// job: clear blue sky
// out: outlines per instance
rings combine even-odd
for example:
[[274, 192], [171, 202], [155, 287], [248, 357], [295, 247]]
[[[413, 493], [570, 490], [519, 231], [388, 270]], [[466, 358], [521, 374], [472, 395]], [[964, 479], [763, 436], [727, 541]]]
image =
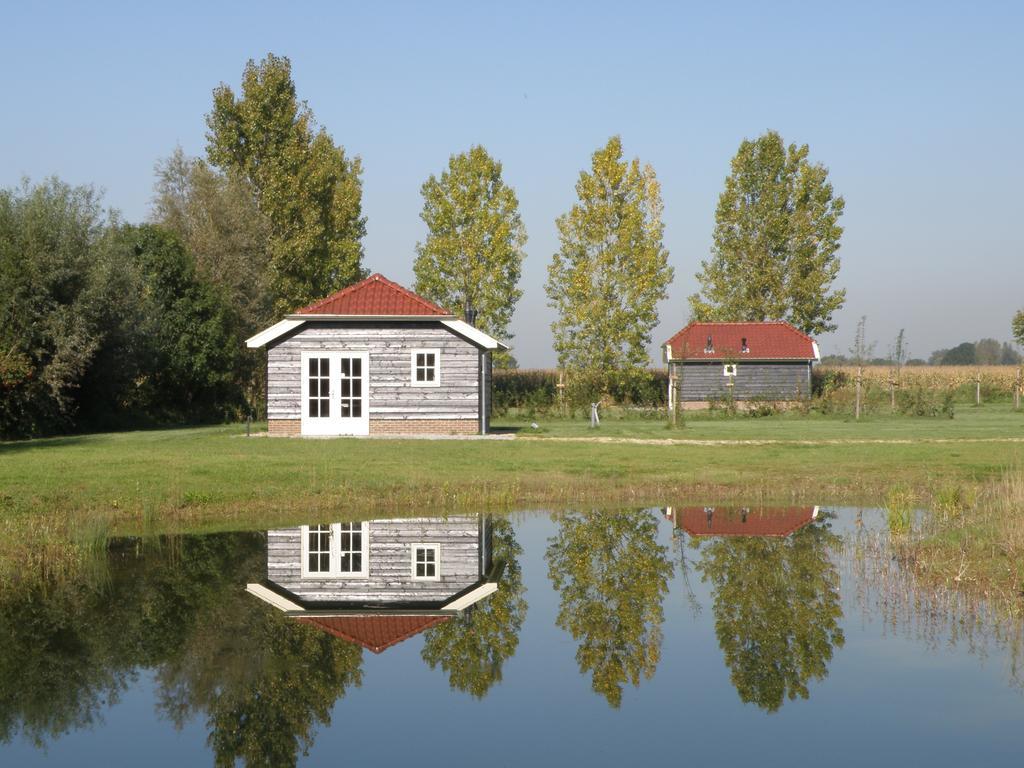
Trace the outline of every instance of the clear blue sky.
[[543, 283], [556, 242], [554, 219], [574, 202], [574, 182], [595, 148], [618, 132], [628, 153], [654, 165], [663, 187], [667, 246], [677, 273], [653, 340], [660, 343], [687, 320], [686, 296], [695, 289], [694, 273], [710, 248], [715, 203], [738, 142], [772, 127], [788, 141], [810, 144], [812, 159], [828, 165], [835, 188], [847, 201], [839, 283], [849, 290], [837, 333], [821, 338], [823, 352], [847, 350], [859, 315], [868, 315], [868, 333], [882, 353], [902, 326], [914, 355], [985, 336], [1008, 341], [1010, 317], [1024, 302], [1024, 215], [1018, 183], [1024, 170], [1024, 3], [664, 3], [351, 3], [177, 3], [152, 6], [137, 3], [11, 4], [4, 10], [0, 59], [5, 107], [0, 125], [0, 186], [55, 174], [72, 183], [94, 183], [129, 221], [147, 217], [155, 162], [179, 144], [190, 154], [201, 154], [212, 89], [222, 81], [237, 87], [245, 60], [271, 52], [291, 58], [297, 89], [339, 144], [363, 158], [366, 266], [410, 285], [415, 242], [424, 238], [419, 187], [428, 174], [440, 172], [450, 155], [479, 142], [504, 163], [506, 179], [517, 191], [529, 237], [521, 303], [513, 321], [518, 358], [527, 367], [553, 364]]

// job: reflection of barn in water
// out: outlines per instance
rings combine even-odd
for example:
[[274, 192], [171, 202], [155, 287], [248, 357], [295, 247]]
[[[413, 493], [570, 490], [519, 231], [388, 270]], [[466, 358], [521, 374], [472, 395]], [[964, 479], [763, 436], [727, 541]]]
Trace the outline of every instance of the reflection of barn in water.
[[684, 531], [693, 537], [714, 536], [725, 536], [785, 537], [818, 519], [818, 506], [799, 507], [690, 507], [676, 508], [670, 507], [665, 510], [665, 517], [673, 523], [677, 531]]
[[480, 515], [443, 518], [411, 518], [309, 525], [268, 531], [267, 578], [262, 584], [247, 584], [247, 591], [292, 617], [377, 653], [410, 637], [442, 623], [496, 591], [498, 574], [492, 563], [490, 522]]

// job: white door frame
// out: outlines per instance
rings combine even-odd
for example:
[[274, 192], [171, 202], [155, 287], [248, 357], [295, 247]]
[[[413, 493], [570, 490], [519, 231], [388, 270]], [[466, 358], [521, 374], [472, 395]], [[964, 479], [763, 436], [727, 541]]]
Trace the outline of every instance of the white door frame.
[[[301, 355], [300, 382], [301, 404], [301, 435], [367, 435], [369, 431], [369, 356], [367, 351], [303, 351]], [[342, 416], [343, 394], [342, 360], [347, 361], [350, 375], [345, 378], [349, 381], [344, 405], [350, 410], [358, 410], [359, 416]], [[323, 362], [318, 363], [318, 376], [311, 375], [310, 361], [314, 359], [327, 362], [327, 374], [321, 377], [320, 373]], [[321, 380], [327, 381], [328, 393], [325, 398], [321, 391], [313, 392], [322, 388]], [[313, 415], [314, 410], [319, 411], [325, 403], [328, 416]], [[359, 376], [351, 375], [352, 368], [358, 368]]]

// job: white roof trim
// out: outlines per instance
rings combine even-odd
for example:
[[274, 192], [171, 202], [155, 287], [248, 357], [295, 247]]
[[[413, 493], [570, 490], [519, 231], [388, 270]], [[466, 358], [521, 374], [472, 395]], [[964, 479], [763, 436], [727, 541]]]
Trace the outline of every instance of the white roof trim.
[[293, 602], [260, 584], [252, 583], [246, 584], [246, 591], [274, 607], [286, 612], [299, 611], [304, 611], [300, 606]]
[[812, 341], [812, 347], [814, 354], [814, 359], [820, 362], [821, 358], [819, 349], [818, 345], [816, 341]]
[[485, 349], [510, 349], [507, 345], [463, 321], [444, 317], [423, 315], [407, 316], [389, 315], [381, 316], [359, 315], [334, 315], [315, 314], [311, 315], [291, 315], [245, 341], [248, 348], [259, 348], [290, 332], [307, 322], [354, 321], [406, 321], [439, 322], [460, 336]]
[[442, 320], [441, 323], [451, 330], [478, 345], [486, 349], [510, 349], [507, 345], [495, 339], [464, 321], [457, 320]]
[[486, 582], [458, 598], [451, 601], [443, 606], [441, 610], [448, 611], [461, 611], [473, 604], [497, 591], [498, 587], [496, 582]]
[[246, 346], [250, 348], [259, 348], [302, 325], [304, 321], [300, 320], [286, 319], [275, 324], [246, 340]]

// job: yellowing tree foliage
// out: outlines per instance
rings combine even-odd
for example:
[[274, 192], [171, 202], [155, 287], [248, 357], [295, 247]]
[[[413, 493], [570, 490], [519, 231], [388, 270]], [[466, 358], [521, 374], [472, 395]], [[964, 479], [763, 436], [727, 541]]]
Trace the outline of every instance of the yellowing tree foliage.
[[639, 160], [624, 161], [620, 137], [615, 136], [593, 154], [590, 172], [582, 171], [576, 186], [579, 200], [570, 211], [557, 219], [560, 247], [550, 263], [546, 289], [550, 304], [559, 314], [552, 327], [559, 364], [594, 396], [643, 373], [648, 361], [647, 349], [657, 318], [657, 302], [665, 297], [673, 275], [663, 243], [662, 203], [659, 184], [651, 165], [641, 166]]
[[276, 313], [287, 313], [362, 278], [362, 238], [366, 231], [361, 209], [360, 158], [350, 158], [315, 121], [307, 105], [297, 99], [289, 59], [269, 54], [259, 65], [250, 59], [243, 73], [241, 98], [224, 83], [214, 90], [214, 106], [206, 121], [209, 127], [207, 153], [211, 163], [225, 171], [241, 174], [253, 188], [258, 209], [271, 224], [270, 283]]
[[754, 141], [744, 140], [732, 161], [731, 170], [718, 203], [711, 261], [702, 261], [702, 270], [697, 276], [701, 290], [689, 298], [693, 319], [701, 321], [747, 321], [786, 320], [809, 335], [835, 330], [831, 315], [845, 303], [845, 290], [829, 291], [841, 265], [837, 254], [843, 229], [837, 223], [844, 210], [843, 197], [834, 197], [826, 167], [808, 161], [809, 146], [785, 145], [779, 134], [771, 130]]
[[[414, 267], [417, 292], [456, 314], [471, 306], [477, 313], [475, 325], [495, 337], [508, 341], [511, 337], [508, 327], [517, 302], [523, 293], [518, 287], [526, 237], [514, 190], [503, 182], [501, 163], [493, 159], [482, 146], [474, 146], [467, 152], [451, 156], [446, 170], [438, 178], [432, 175], [422, 186], [423, 209], [420, 215], [429, 229], [426, 241], [417, 245], [417, 256]], [[495, 356], [495, 364], [506, 365], [512, 360], [506, 352]]]

